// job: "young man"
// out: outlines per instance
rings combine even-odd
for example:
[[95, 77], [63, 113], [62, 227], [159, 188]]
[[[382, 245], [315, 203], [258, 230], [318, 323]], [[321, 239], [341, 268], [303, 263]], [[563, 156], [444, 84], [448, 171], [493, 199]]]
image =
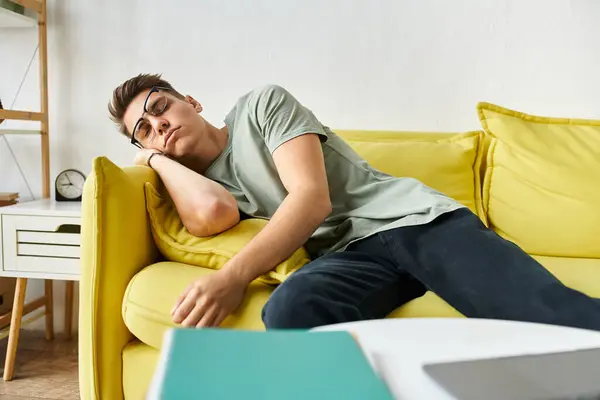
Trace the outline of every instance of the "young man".
[[243, 94], [225, 118], [225, 126], [217, 128], [201, 117], [202, 105], [190, 96], [183, 96], [158, 75], [138, 75], [115, 89], [109, 109], [113, 120], [120, 124], [121, 132], [140, 148], [135, 163], [150, 166], [159, 174], [171, 196], [186, 228], [196, 236], [214, 235], [231, 227], [240, 221], [240, 211], [247, 216], [270, 220], [266, 227], [222, 269], [189, 285], [173, 308], [173, 320], [185, 326], [218, 326], [241, 302], [248, 284], [290, 256], [298, 247], [305, 246], [313, 261], [296, 272], [275, 290], [263, 310], [263, 320], [267, 328], [308, 328], [326, 324], [384, 317], [395, 308], [431, 290], [468, 317], [493, 318], [530, 321], [600, 330], [600, 301], [566, 287], [525, 252], [485, 227], [475, 215], [457, 202], [411, 178], [395, 178], [373, 168], [286, 90], [273, 84]]

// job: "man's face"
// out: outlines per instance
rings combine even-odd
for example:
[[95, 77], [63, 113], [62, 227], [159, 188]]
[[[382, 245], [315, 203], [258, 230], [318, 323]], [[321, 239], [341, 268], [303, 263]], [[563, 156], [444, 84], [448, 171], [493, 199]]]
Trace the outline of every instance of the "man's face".
[[[138, 94], [128, 107], [124, 115], [124, 122], [128, 132], [132, 133], [137, 141], [145, 148], [159, 150], [174, 157], [181, 157], [187, 155], [196, 147], [200, 145], [203, 138], [205, 138], [206, 122], [199, 114], [202, 110], [202, 106], [195, 100], [189, 96], [182, 100], [163, 90], [155, 91], [148, 96], [150, 88]], [[146, 100], [146, 112], [144, 112], [144, 104]]]

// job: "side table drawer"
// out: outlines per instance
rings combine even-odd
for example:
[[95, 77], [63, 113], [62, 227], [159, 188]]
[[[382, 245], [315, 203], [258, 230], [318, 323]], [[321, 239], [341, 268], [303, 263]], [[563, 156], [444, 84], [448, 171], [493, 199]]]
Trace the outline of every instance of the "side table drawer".
[[3, 271], [34, 272], [43, 272], [59, 274], [79, 274], [80, 242], [80, 218], [73, 217], [38, 216], [16, 215], [2, 215], [2, 246], [3, 250], [1, 266]]

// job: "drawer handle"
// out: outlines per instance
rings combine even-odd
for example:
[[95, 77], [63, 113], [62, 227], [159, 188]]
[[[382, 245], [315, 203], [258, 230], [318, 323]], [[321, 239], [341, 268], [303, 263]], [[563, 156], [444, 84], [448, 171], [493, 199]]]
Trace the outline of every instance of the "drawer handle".
[[81, 229], [81, 225], [71, 224], [62, 224], [57, 228], [56, 232], [59, 233], [63, 233], [80, 234]]

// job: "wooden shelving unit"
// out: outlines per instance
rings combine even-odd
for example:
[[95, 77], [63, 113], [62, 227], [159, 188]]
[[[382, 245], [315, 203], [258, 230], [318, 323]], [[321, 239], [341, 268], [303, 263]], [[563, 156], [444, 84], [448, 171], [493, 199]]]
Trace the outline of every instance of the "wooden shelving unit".
[[[37, 19], [8, 10], [4, 8], [0, 8], [0, 28], [16, 28], [35, 27], [37, 24], [39, 45], [39, 64], [40, 86], [40, 111], [38, 112], [15, 110], [0, 110], [0, 119], [13, 120], [39, 121], [41, 126], [37, 132], [40, 136], [41, 143], [42, 179], [42, 196], [46, 198], [50, 197], [49, 142], [48, 109], [47, 50], [46, 5], [46, 0], [9, 0], [12, 2], [21, 5], [31, 12], [37, 14]], [[7, 134], [23, 133], [22, 130], [13, 130], [9, 129], [3, 130], [0, 125], [0, 133]]]
[[[40, 129], [34, 131], [15, 129], [3, 129], [0, 125], [0, 134], [7, 135], [33, 133], [40, 135], [41, 155], [42, 194], [43, 198], [50, 198], [49, 140], [48, 93], [48, 78], [46, 10], [46, 0], [9, 0], [26, 8], [33, 16], [19, 14], [4, 8], [0, 8], [0, 28], [34, 28], [37, 24], [39, 47], [40, 110], [39, 112], [16, 110], [0, 110], [0, 119], [13, 120], [40, 121]], [[34, 300], [27, 304], [23, 304], [27, 283], [27, 278], [18, 278], [17, 283], [13, 309], [11, 313], [0, 316], [0, 321], [10, 319], [11, 321], [4, 373], [4, 380], [12, 380], [18, 340], [22, 316], [41, 307], [45, 307], [46, 327], [46, 339], [52, 339], [54, 334], [53, 329], [52, 280], [46, 280], [44, 296]]]

